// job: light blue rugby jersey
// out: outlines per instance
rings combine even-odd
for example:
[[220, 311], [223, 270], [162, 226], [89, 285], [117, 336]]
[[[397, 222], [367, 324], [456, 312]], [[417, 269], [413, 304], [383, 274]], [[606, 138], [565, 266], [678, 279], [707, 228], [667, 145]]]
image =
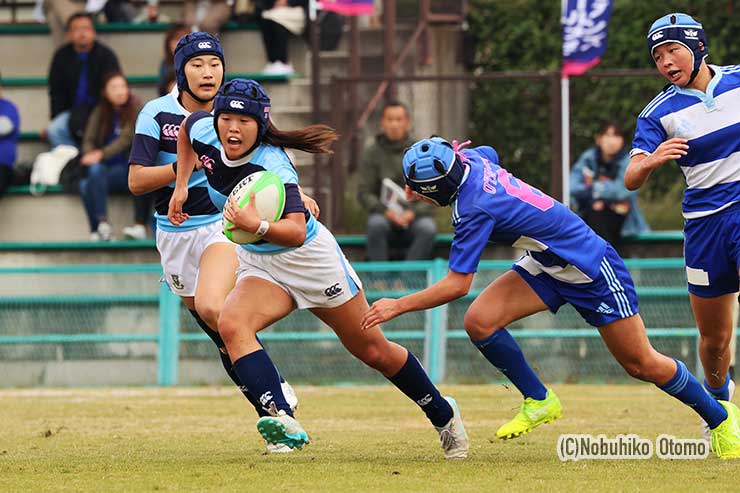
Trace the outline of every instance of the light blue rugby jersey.
[[661, 143], [671, 138], [683, 138], [688, 140], [688, 154], [677, 161], [687, 183], [682, 206], [683, 214], [686, 219], [693, 219], [707, 216], [722, 210], [740, 201], [740, 65], [722, 67], [709, 64], [714, 74], [705, 92], [670, 85], [647, 105], [637, 119], [636, 131], [630, 155], [654, 152]]
[[582, 219], [559, 202], [515, 177], [499, 165], [497, 152], [488, 145], [462, 151], [468, 162], [464, 181], [460, 186], [458, 195], [452, 204], [454, 233], [450, 255], [449, 268], [462, 274], [476, 272], [482, 252], [488, 242], [500, 243], [523, 249], [541, 265], [543, 271], [562, 281], [577, 284], [590, 282], [599, 275], [601, 263], [606, 251], [606, 242], [585, 224]]
[[[298, 191], [298, 178], [297, 173], [285, 151], [277, 146], [262, 144], [250, 154], [239, 160], [233, 162], [227, 158], [215, 132], [213, 116], [205, 112], [196, 112], [186, 122], [189, 137], [195, 151], [207, 171], [206, 176], [211, 201], [222, 211], [228, 196], [236, 185], [247, 176], [258, 171], [267, 170], [278, 175], [286, 187], [286, 203], [283, 215], [294, 212], [303, 212], [306, 216], [306, 244], [317, 236], [319, 225], [317, 220], [305, 210]], [[263, 254], [275, 254], [294, 249], [265, 241], [240, 246], [251, 252]]]
[[[177, 137], [183, 120], [190, 114], [178, 101], [177, 87], [171, 93], [148, 102], [143, 108], [138, 116], [129, 160], [129, 164], [138, 164], [146, 166], [155, 166], [170, 165], [177, 160]], [[175, 185], [174, 181], [167, 186], [153, 192], [155, 205], [155, 216], [158, 229], [171, 232], [179, 232], [191, 230], [221, 220], [221, 213], [210, 200], [204, 170], [194, 171], [189, 181], [189, 191], [188, 198], [182, 210], [191, 216], [180, 226], [173, 226], [167, 218], [169, 203]]]

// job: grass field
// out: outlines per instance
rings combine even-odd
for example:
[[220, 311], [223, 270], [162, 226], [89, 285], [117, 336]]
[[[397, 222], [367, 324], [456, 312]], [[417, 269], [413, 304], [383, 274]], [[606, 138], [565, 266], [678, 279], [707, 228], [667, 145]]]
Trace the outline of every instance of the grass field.
[[621, 386], [555, 385], [564, 405], [564, 418], [525, 437], [505, 443], [494, 438], [497, 427], [516, 412], [520, 401], [517, 392], [499, 385], [482, 386], [444, 386], [443, 391], [457, 398], [472, 442], [468, 460], [444, 461], [437, 436], [420, 411], [391, 387], [297, 387], [301, 406], [298, 416], [313, 441], [302, 452], [267, 456], [255, 426], [254, 414], [233, 388], [30, 390], [0, 390], [0, 491], [72, 490], [77, 491], [167, 491], [171, 490], [266, 491], [542, 491], [694, 491], [711, 488], [715, 491], [736, 491], [740, 482], [740, 461], [721, 461], [713, 456], [703, 460], [593, 461], [559, 462], [556, 452], [557, 437], [563, 433], [617, 434], [631, 432], [652, 440], [662, 432], [686, 438], [699, 436], [699, 422], [695, 414], [649, 385]]

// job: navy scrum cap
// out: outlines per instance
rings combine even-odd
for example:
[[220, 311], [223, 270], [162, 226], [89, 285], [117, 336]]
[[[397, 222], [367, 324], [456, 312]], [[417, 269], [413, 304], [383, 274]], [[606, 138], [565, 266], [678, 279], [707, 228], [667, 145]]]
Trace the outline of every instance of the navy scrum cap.
[[174, 56], [174, 61], [177, 85], [179, 92], [186, 91], [198, 101], [204, 103], [191, 90], [188, 85], [185, 73], [185, 64], [192, 58], [204, 55], [213, 55], [219, 57], [225, 70], [225, 64], [223, 50], [220, 41], [214, 36], [205, 32], [196, 32], [187, 34], [180, 39], [175, 49]]
[[432, 200], [440, 206], [446, 206], [450, 204], [457, 194], [464, 175], [464, 165], [457, 156], [451, 143], [441, 137], [433, 137], [415, 142], [405, 153], [403, 159], [403, 168], [406, 184], [414, 191]]
[[693, 81], [697, 74], [703, 60], [709, 54], [705, 33], [701, 24], [690, 16], [683, 13], [672, 13], [657, 19], [650, 27], [647, 38], [649, 52], [652, 58], [655, 49], [662, 44], [671, 43], [677, 43], [683, 45], [692, 53], [693, 61], [693, 71], [689, 83]]
[[228, 82], [220, 88], [214, 102], [214, 117], [216, 121], [220, 113], [235, 113], [250, 116], [257, 121], [259, 127], [258, 144], [264, 136], [267, 130], [271, 105], [270, 98], [259, 83], [253, 80], [237, 78]]

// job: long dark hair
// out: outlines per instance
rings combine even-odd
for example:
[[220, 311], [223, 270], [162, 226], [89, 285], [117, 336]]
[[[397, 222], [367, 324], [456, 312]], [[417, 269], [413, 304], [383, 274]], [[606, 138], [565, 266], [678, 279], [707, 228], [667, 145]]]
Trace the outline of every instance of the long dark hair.
[[334, 152], [330, 149], [332, 143], [338, 139], [339, 135], [334, 128], [321, 124], [311, 125], [297, 130], [283, 131], [277, 128], [270, 119], [262, 142], [276, 146], [299, 150], [310, 153], [319, 154], [330, 154]]
[[120, 77], [126, 80], [124, 74], [119, 71], [113, 71], [104, 75], [102, 81], [101, 97], [99, 103], [101, 118], [101, 126], [104, 131], [101, 135], [108, 136], [112, 131], [114, 113], [119, 112], [119, 122], [122, 127], [130, 122], [134, 122], [136, 118], [135, 110], [137, 100], [133, 95], [129, 86], [129, 95], [128, 99], [120, 109], [115, 109], [105, 95], [107, 85], [114, 77]]
[[177, 37], [179, 38], [178, 34], [182, 32], [187, 30], [186, 24], [177, 22], [179, 23], [173, 23], [167, 30], [165, 34], [164, 45], [164, 61], [167, 66], [174, 66], [174, 53], [171, 51], [169, 46], [171, 41]]

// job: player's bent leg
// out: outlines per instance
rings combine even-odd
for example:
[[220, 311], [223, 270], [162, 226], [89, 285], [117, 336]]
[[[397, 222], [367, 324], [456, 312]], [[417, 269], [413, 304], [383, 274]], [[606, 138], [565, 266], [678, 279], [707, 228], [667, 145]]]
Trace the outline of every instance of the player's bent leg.
[[734, 405], [723, 401], [718, 401], [709, 396], [695, 377], [689, 373], [683, 362], [672, 359], [659, 353], [650, 345], [641, 316], [637, 314], [614, 322], [598, 329], [611, 353], [630, 375], [636, 378], [653, 383], [666, 393], [676, 398], [696, 411], [706, 422], [711, 430], [712, 448], [721, 458], [740, 457], [740, 425], [738, 421], [740, 414], [736, 413]]
[[270, 414], [258, 420], [258, 430], [268, 444], [279, 444], [294, 448], [300, 448], [310, 440], [300, 424], [293, 418], [293, 412], [283, 392], [279, 374], [272, 361], [255, 336], [259, 331], [289, 314], [294, 308], [294, 302], [287, 292], [272, 282], [256, 277], [247, 277], [240, 280], [227, 297], [217, 324], [233, 363], [233, 368], [243, 386], [258, 399], [261, 407]]
[[703, 298], [690, 292], [690, 301], [700, 334], [699, 345], [699, 352], [706, 378], [707, 388], [720, 389], [726, 385], [728, 379], [728, 375], [731, 358], [730, 353], [730, 340], [732, 336], [732, 323], [733, 304], [737, 303], [737, 295], [732, 293], [712, 298]]
[[226, 297], [233, 288], [236, 281], [236, 272], [239, 265], [235, 250], [235, 245], [231, 243], [215, 242], [206, 248], [200, 258], [197, 283], [195, 295], [195, 308], [204, 321], [214, 330], [218, 331], [218, 319]]
[[544, 386], [527, 362], [520, 348], [509, 332], [503, 327], [515, 321], [548, 308], [541, 298], [516, 271], [512, 270], [507, 272], [487, 287], [471, 305], [464, 316], [464, 326], [472, 342], [485, 358], [508, 378], [522, 394], [524, 398], [520, 411], [513, 419], [500, 427], [497, 431], [497, 437], [504, 439], [516, 438], [530, 432], [536, 427], [562, 417], [562, 407], [556, 394]]
[[401, 346], [387, 340], [378, 326], [362, 331], [362, 316], [369, 308], [364, 292], [361, 291], [350, 300], [338, 307], [330, 308], [311, 308], [312, 312], [333, 329], [345, 347], [355, 356], [369, 366], [379, 371], [387, 378], [403, 393], [419, 406], [439, 433], [445, 458], [466, 458], [469, 446], [468, 439], [457, 404], [452, 398], [445, 398], [431, 381], [416, 357]]

